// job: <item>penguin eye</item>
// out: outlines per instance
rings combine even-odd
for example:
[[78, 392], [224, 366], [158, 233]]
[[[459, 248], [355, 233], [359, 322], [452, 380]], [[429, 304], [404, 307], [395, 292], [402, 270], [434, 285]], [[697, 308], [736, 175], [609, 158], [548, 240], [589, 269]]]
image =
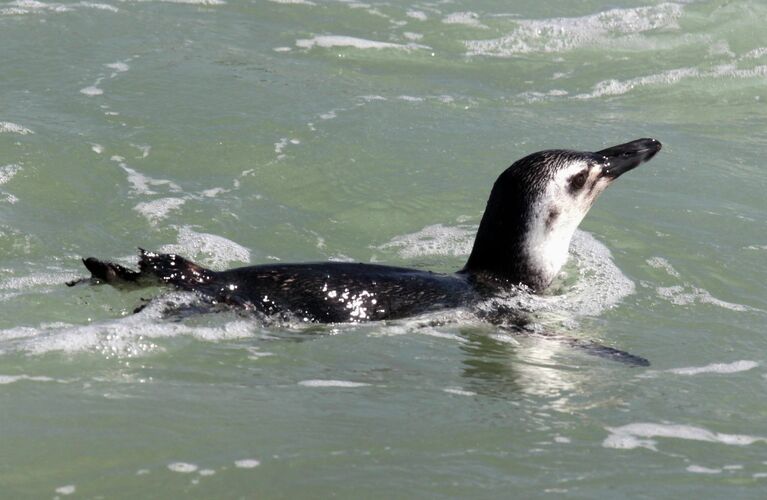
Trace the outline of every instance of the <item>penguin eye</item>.
[[588, 170], [583, 170], [569, 179], [569, 188], [571, 192], [575, 192], [581, 189], [585, 184], [588, 177]]

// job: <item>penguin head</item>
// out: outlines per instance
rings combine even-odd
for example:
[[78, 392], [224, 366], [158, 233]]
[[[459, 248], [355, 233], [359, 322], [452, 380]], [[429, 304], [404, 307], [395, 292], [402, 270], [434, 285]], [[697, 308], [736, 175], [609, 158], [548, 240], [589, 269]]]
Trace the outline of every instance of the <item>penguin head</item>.
[[517, 161], [501, 174], [494, 185], [478, 231], [473, 250], [465, 269], [470, 272], [480, 272], [537, 290], [543, 289], [550, 284], [566, 261], [571, 238], [598, 196], [622, 174], [651, 159], [662, 147], [655, 139], [640, 139], [596, 152], [583, 152], [567, 150], [550, 150], [534, 153]]

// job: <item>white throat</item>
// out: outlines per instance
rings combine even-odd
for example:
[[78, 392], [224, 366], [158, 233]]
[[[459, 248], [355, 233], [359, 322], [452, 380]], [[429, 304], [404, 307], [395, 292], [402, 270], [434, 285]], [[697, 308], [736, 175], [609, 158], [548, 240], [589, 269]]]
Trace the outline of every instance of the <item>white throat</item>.
[[593, 189], [583, 189], [575, 193], [569, 192], [567, 185], [570, 177], [584, 168], [585, 163], [575, 162], [567, 168], [562, 169], [548, 185], [531, 210], [532, 218], [528, 223], [524, 245], [530, 268], [539, 276], [546, 286], [555, 278], [567, 261], [570, 243], [575, 231], [591, 207], [596, 198], [608, 185], [608, 181], [599, 178], [598, 169], [593, 169], [589, 172], [588, 185], [593, 184]]

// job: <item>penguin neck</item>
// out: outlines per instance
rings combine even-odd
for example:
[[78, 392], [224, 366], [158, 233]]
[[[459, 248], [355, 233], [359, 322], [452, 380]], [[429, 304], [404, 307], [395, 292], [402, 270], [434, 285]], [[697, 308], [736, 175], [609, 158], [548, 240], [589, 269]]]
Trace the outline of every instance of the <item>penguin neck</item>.
[[570, 241], [577, 225], [577, 220], [572, 224], [548, 224], [546, 220], [547, 214], [521, 200], [515, 210], [508, 210], [508, 200], [503, 212], [496, 209], [491, 200], [482, 218], [470, 256], [462, 272], [510, 285], [524, 285], [536, 291], [541, 291], [551, 283], [567, 260]]

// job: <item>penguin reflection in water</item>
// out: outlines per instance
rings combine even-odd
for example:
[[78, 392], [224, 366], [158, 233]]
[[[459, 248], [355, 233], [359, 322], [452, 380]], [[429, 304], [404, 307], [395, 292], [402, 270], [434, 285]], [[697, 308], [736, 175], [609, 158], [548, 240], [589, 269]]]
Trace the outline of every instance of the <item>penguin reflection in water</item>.
[[[515, 162], [499, 176], [493, 187], [468, 260], [463, 269], [448, 275], [413, 269], [372, 264], [331, 262], [257, 265], [221, 271], [212, 271], [174, 254], [161, 254], [140, 250], [138, 271], [93, 258], [83, 259], [93, 282], [139, 286], [166, 284], [181, 290], [196, 292], [208, 305], [227, 306], [268, 316], [288, 317], [314, 323], [360, 322], [396, 319], [451, 308], [475, 306], [497, 296], [513, 291], [538, 293], [549, 286], [567, 260], [569, 245], [574, 232], [598, 196], [622, 174], [651, 159], [662, 147], [656, 139], [640, 139], [594, 152], [548, 150], [534, 153]], [[592, 353], [632, 364], [647, 365], [647, 360], [618, 350], [584, 341], [557, 336], [561, 340]], [[506, 317], [518, 319], [516, 312], [502, 309], [491, 313], [481, 313], [490, 321], [510, 325]], [[515, 320], [515, 331], [522, 333], [528, 331]]]

